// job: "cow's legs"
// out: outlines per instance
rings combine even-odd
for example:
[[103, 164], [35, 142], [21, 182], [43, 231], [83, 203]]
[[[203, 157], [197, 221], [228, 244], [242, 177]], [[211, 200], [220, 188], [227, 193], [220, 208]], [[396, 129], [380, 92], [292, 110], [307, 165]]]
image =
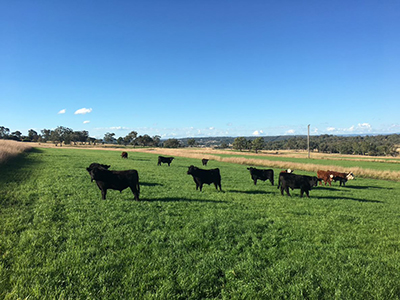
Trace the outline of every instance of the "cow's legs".
[[106, 197], [107, 189], [102, 189], [101, 191], [102, 195], [102, 199], [105, 200], [106, 200]]
[[130, 187], [132, 192], [134, 196], [134, 199], [137, 201], [139, 201], [139, 192], [136, 187]]

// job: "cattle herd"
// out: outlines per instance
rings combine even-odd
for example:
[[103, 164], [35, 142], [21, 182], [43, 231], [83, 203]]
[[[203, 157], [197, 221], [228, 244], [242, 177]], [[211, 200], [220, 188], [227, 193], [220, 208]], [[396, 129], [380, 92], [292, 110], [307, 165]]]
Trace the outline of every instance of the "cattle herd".
[[[109, 170], [110, 165], [106, 165], [97, 163], [92, 163], [87, 169], [92, 181], [94, 180], [101, 191], [102, 199], [106, 199], [107, 188], [121, 191], [129, 187], [134, 195], [134, 199], [139, 201], [140, 188], [139, 183], [139, 176], [137, 170], [133, 170], [115, 171]], [[354, 179], [354, 175], [351, 172], [345, 173], [327, 170], [328, 171], [317, 170], [317, 176], [295, 175], [290, 168], [279, 173], [278, 180], [278, 188], [283, 196], [285, 191], [288, 196], [291, 196], [289, 190], [300, 189], [300, 197], [303, 197], [304, 193], [309, 197], [309, 191], [320, 183], [324, 182], [326, 187], [327, 182], [331, 186], [331, 181], [340, 181], [340, 186], [344, 185], [349, 180]], [[214, 184], [216, 189], [222, 191], [221, 184], [221, 177], [219, 168], [209, 169], [201, 169], [192, 165], [188, 169], [187, 174], [192, 176], [196, 186], [196, 190], [202, 190], [204, 184]], [[247, 167], [255, 186], [258, 180], [264, 181], [269, 180], [274, 186], [274, 171], [271, 169], [259, 169], [252, 167]], [[163, 163], [170, 165], [174, 157], [167, 157], [159, 156], [157, 164], [159, 167]], [[128, 156], [127, 152], [122, 152], [121, 157], [126, 159]], [[202, 159], [203, 166], [207, 165], [208, 159]]]

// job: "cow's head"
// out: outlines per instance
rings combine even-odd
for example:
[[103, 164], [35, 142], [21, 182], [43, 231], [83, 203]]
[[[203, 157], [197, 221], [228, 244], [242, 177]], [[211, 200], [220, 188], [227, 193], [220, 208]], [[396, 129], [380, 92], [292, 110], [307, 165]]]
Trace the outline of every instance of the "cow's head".
[[350, 172], [346, 175], [346, 178], [347, 180], [351, 180], [355, 178], [355, 177], [352, 172]]
[[192, 175], [194, 171], [196, 171], [198, 168], [192, 165], [190, 166], [189, 167], [187, 173], [188, 175]]
[[93, 163], [87, 168], [86, 169], [89, 173], [91, 177], [91, 183], [94, 180], [96, 180], [97, 176], [99, 170], [106, 170], [111, 166], [109, 165], [100, 164], [96, 163]]

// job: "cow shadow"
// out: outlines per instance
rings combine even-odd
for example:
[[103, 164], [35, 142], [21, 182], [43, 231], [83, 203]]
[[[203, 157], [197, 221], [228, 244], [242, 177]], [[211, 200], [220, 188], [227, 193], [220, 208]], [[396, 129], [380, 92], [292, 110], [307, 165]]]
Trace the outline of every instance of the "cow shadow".
[[369, 203], [384, 203], [384, 201], [376, 200], [370, 200], [357, 198], [349, 197], [345, 197], [341, 196], [337, 197], [333, 196], [313, 196], [312, 198], [322, 199], [335, 200], [348, 200], [360, 202]]
[[270, 194], [270, 192], [254, 190], [247, 191], [239, 190], [227, 190], [227, 192], [237, 193], [246, 194], [254, 195], [261, 194]]
[[313, 187], [313, 190], [323, 190], [336, 191], [340, 191], [341, 189], [335, 187], [327, 186], [319, 186], [317, 187]]
[[133, 161], [150, 161], [150, 159], [135, 158], [128, 158], [128, 160]]
[[350, 186], [352, 185], [348, 186], [347, 185], [343, 188], [352, 189], [358, 190], [375, 189], [380, 189], [391, 190], [394, 188], [390, 188], [375, 186]]
[[144, 199], [140, 199], [140, 202], [183, 202], [192, 202], [211, 203], [227, 203], [228, 201], [215, 200], [201, 199], [196, 199], [180, 198], [165, 197], [161, 198], [152, 198], [154, 199], [148, 198]]
[[151, 187], [156, 186], [162, 186], [164, 185], [159, 183], [143, 182], [139, 182], [140, 186], [153, 186]]

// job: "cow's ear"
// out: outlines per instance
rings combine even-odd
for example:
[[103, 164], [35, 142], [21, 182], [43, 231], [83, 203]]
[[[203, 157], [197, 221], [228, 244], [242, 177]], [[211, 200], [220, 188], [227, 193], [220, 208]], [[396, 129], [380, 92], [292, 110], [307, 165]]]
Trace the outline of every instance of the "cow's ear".
[[91, 170], [89, 167], [85, 169], [88, 171], [89, 173]]

